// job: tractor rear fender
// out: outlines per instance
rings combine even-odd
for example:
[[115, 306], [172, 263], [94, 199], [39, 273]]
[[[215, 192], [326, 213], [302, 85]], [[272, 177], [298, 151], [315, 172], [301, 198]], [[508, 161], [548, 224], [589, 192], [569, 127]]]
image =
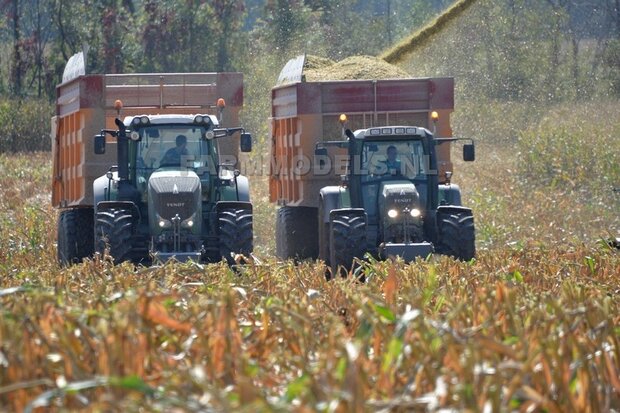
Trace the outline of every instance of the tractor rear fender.
[[325, 224], [330, 222], [330, 211], [342, 208], [341, 195], [342, 188], [338, 186], [328, 186], [330, 187], [325, 187], [320, 190], [320, 197], [322, 201], [323, 208], [321, 212], [322, 216], [319, 217], [320, 221], [318, 222]]

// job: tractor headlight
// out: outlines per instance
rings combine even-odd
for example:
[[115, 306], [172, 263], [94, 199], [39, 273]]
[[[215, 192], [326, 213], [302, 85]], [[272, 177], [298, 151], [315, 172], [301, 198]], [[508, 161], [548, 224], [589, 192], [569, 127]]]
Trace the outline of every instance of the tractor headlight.
[[420, 209], [414, 208], [410, 210], [410, 215], [414, 218], [420, 217], [421, 213]]
[[186, 219], [181, 222], [181, 227], [190, 229], [191, 228], [195, 225], [196, 221], [195, 222], [196, 214], [192, 214], [189, 218]]
[[393, 219], [397, 217], [398, 215], [398, 211], [395, 209], [391, 209], [387, 211], [388, 217], [389, 217]]
[[156, 214], [157, 223], [160, 228], [165, 229], [170, 228], [172, 227], [172, 223], [171, 221], [161, 217], [159, 214]]

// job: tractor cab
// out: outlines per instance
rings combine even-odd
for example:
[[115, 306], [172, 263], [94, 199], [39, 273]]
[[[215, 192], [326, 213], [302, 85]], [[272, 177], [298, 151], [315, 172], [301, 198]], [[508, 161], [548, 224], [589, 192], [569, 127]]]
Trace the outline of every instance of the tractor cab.
[[432, 141], [432, 134], [424, 128], [401, 126], [371, 128], [357, 131], [351, 134], [349, 143], [355, 147], [353, 157], [359, 157], [359, 170], [355, 170], [355, 158], [348, 185], [351, 193], [351, 207], [364, 209], [367, 217], [367, 241], [370, 245], [379, 246], [378, 255], [382, 255], [387, 247], [387, 252], [391, 254], [390, 246], [397, 245], [399, 249], [399, 255], [403, 255], [404, 245], [409, 245], [407, 255], [425, 256], [432, 252], [432, 246], [425, 237], [424, 223], [429, 213], [437, 204], [437, 178], [434, 153], [431, 149]]

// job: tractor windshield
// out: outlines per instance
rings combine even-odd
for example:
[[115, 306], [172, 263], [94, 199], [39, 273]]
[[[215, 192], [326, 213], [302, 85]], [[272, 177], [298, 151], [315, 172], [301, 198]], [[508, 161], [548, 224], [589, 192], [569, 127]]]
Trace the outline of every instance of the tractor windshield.
[[412, 180], [419, 193], [422, 205], [426, 204], [427, 188], [427, 176], [430, 170], [430, 158], [425, 154], [422, 140], [410, 139], [408, 140], [393, 140], [367, 141], [363, 143], [360, 166], [362, 194], [364, 206], [368, 215], [369, 223], [378, 223], [378, 196], [381, 183], [388, 180]]
[[153, 170], [166, 167], [183, 168], [190, 168], [201, 174], [207, 168], [216, 166], [210, 164], [210, 160], [214, 158], [215, 145], [204, 139], [206, 128], [192, 125], [157, 125], [139, 129], [140, 139], [137, 146], [136, 166], [139, 175], [149, 175]]
[[367, 181], [395, 177], [410, 179], [424, 180], [429, 170], [429, 157], [425, 155], [422, 140], [413, 140], [375, 141], [370, 141], [364, 142], [362, 153], [361, 165], [361, 172], [363, 176], [362, 181]]

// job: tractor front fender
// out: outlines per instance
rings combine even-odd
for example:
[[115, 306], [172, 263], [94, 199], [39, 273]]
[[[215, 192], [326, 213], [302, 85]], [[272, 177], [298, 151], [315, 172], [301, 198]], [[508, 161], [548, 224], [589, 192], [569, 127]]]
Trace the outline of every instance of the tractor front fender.
[[455, 184], [448, 185], [439, 185], [439, 205], [457, 206], [461, 206], [461, 191], [459, 186]]
[[95, 209], [95, 213], [108, 209], [112, 209], [116, 208], [123, 209], [127, 211], [131, 211], [134, 218], [139, 223], [141, 219], [141, 215], [138, 206], [134, 202], [126, 201], [102, 201], [97, 203]]
[[216, 203], [216, 209], [218, 212], [224, 209], [231, 208], [248, 210], [252, 211], [253, 207], [251, 203], [250, 202], [240, 201], [220, 201]]
[[110, 179], [105, 175], [100, 176], [93, 181], [93, 188], [94, 204], [96, 205], [103, 201], [110, 201], [116, 199], [118, 191], [112, 183], [114, 182], [118, 182], [118, 171], [113, 171], [112, 179]]
[[437, 208], [437, 214], [462, 213], [466, 214], [473, 215], [472, 209], [467, 207], [451, 205], [442, 205]]
[[321, 214], [319, 218], [321, 223], [326, 224], [330, 222], [330, 211], [342, 208], [342, 194], [343, 188], [339, 186], [328, 186], [330, 187], [325, 187], [320, 190], [320, 199], [322, 207], [319, 210]]
[[250, 198], [249, 181], [247, 177], [242, 175], [238, 175], [236, 179], [236, 188], [235, 185], [235, 180], [233, 179], [230, 180], [231, 184], [230, 186], [221, 186], [219, 190], [220, 190], [220, 199], [224, 201], [230, 201], [249, 202]]

